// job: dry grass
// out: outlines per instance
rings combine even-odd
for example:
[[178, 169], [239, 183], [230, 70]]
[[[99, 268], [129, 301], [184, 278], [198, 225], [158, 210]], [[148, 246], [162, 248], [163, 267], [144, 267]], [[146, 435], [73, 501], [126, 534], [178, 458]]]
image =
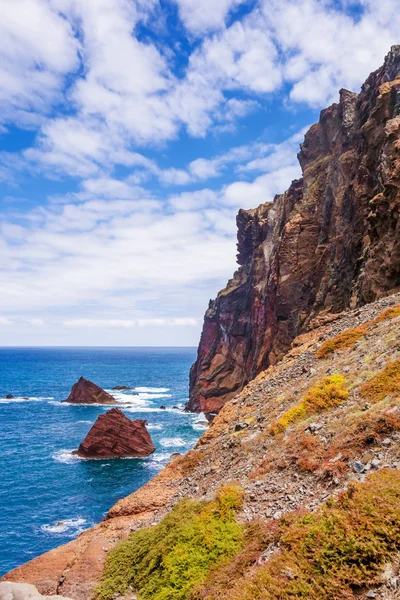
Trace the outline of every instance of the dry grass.
[[345, 384], [345, 378], [341, 375], [336, 374], [326, 377], [315, 383], [305, 394], [301, 402], [284, 413], [272, 426], [270, 430], [271, 435], [275, 435], [285, 430], [291, 424], [305, 417], [339, 405], [347, 399], [349, 394]]
[[340, 350], [351, 347], [366, 334], [367, 330], [366, 324], [357, 328], [349, 329], [346, 330], [334, 337], [324, 342], [319, 348], [316, 353], [316, 358], [325, 358], [337, 351]]
[[376, 374], [372, 379], [361, 386], [360, 391], [361, 396], [372, 402], [377, 402], [383, 399], [387, 396], [391, 395], [400, 396], [400, 360], [396, 360], [391, 362], [381, 371]]

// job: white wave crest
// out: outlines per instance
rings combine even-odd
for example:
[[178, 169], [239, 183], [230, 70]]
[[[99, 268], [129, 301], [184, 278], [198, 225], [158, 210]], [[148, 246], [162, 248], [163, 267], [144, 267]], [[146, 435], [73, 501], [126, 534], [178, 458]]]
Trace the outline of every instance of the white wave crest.
[[173, 438], [162, 438], [160, 439], [160, 443], [162, 446], [167, 448], [172, 447], [183, 447], [187, 445], [185, 441], [180, 438], [176, 437], [171, 437]]
[[46, 400], [54, 400], [54, 397], [15, 397], [13, 398], [0, 398], [0, 404], [18, 403], [21, 402], [34, 402]]
[[156, 431], [160, 431], [164, 429], [163, 425], [159, 424], [155, 424], [149, 423], [151, 424], [147, 424], [146, 426], [148, 430]]
[[145, 387], [136, 387], [135, 386], [134, 391], [141, 393], [151, 393], [149, 394], [158, 393], [165, 393], [169, 391], [169, 388], [165, 388]]
[[83, 459], [77, 455], [72, 454], [73, 450], [69, 449], [62, 449], [58, 451], [51, 455], [54, 461], [62, 463], [67, 464], [71, 464]]
[[50, 524], [45, 524], [41, 526], [41, 530], [46, 533], [55, 534], [67, 533], [67, 532], [71, 533], [74, 537], [86, 529], [87, 521], [83, 517], [78, 517], [60, 521], [56, 523]]

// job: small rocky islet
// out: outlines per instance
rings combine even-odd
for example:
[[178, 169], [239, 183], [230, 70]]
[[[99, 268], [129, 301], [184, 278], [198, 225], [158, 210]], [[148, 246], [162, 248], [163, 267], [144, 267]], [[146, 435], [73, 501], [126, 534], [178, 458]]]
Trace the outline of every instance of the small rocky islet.
[[134, 457], [139, 458], [149, 456], [156, 449], [146, 428], [146, 421], [141, 419], [133, 420], [128, 419], [120, 409], [113, 408], [104, 414], [100, 415], [95, 422], [79, 447], [80, 448], [72, 453], [83, 458], [111, 458]]

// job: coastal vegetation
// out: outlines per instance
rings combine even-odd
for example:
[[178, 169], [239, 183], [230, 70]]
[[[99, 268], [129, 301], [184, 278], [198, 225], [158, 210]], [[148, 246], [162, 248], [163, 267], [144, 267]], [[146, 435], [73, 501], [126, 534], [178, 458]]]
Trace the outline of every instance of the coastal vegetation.
[[235, 562], [212, 571], [203, 585], [191, 596], [189, 600], [291, 600], [295, 598], [306, 598], [310, 600], [349, 600], [357, 597], [361, 591], [381, 583], [384, 564], [391, 560], [400, 549], [400, 474], [396, 471], [387, 469], [373, 474], [363, 483], [351, 483], [349, 488], [335, 499], [330, 499], [314, 513], [308, 511], [291, 513], [281, 518], [277, 525], [272, 525], [269, 543], [257, 556], [252, 555], [252, 564], [246, 567], [245, 558], [246, 551], [250, 551], [251, 543], [241, 552], [242, 568], [237, 570], [231, 567]]
[[193, 588], [204, 580], [211, 568], [227, 560], [241, 550], [244, 542], [243, 528], [235, 521], [235, 514], [241, 509], [243, 493], [239, 488], [232, 486], [225, 486], [218, 491], [214, 501], [181, 500], [159, 524], [133, 533], [108, 554], [104, 575], [96, 593], [97, 600], [109, 600], [119, 593], [124, 593], [131, 589], [138, 591], [140, 600], [186, 600]]
[[310, 387], [303, 397], [300, 403], [285, 412], [271, 428], [270, 432], [274, 435], [285, 430], [290, 424], [300, 419], [333, 407], [343, 403], [348, 397], [349, 393], [346, 387], [344, 375], [335, 374], [323, 378]]

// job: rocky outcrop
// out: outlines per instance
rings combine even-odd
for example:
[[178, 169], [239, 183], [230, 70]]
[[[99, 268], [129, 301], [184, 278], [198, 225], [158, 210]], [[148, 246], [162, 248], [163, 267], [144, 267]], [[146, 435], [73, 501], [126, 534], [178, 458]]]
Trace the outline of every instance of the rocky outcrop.
[[114, 397], [106, 392], [94, 383], [82, 377], [80, 377], [77, 383], [74, 384], [70, 394], [64, 402], [79, 404], [118, 404]]
[[156, 450], [147, 429], [145, 420], [131, 420], [126, 417], [121, 410], [114, 408], [106, 413], [99, 416], [78, 449], [73, 453], [85, 458], [109, 458], [132, 457], [146, 457]]
[[72, 600], [62, 596], [44, 596], [39, 593], [35, 586], [24, 583], [2, 582], [4, 583], [0, 583], [0, 600]]
[[281, 359], [296, 336], [330, 319], [330, 315], [377, 299], [400, 286], [400, 222], [399, 218], [400, 152], [400, 46], [393, 46], [380, 69], [370, 75], [358, 95], [345, 90], [340, 90], [340, 101], [321, 112], [320, 119], [307, 133], [298, 156], [304, 177], [293, 182], [287, 192], [253, 210], [241, 210], [237, 216], [239, 269], [207, 309], [196, 362], [191, 369], [189, 411], [216, 412], [260, 372]]

